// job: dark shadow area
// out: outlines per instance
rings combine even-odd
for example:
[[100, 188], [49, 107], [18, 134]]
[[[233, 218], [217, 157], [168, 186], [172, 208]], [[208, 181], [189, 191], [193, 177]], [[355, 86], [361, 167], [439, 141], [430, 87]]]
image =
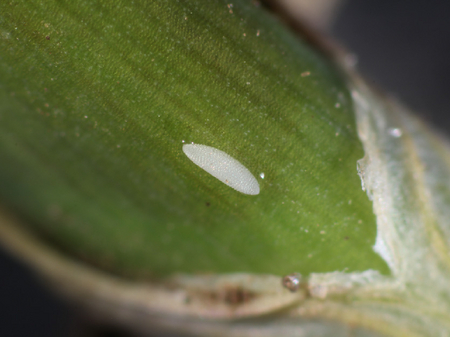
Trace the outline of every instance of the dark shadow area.
[[448, 57], [450, 42], [450, 1], [441, 0], [432, 2], [424, 0], [404, 2], [398, 2], [386, 0], [347, 0], [341, 11], [339, 16], [332, 28], [331, 34], [349, 50], [357, 55], [359, 61], [357, 65], [358, 70], [363, 73], [368, 81], [387, 92], [392, 94], [440, 130], [447, 133], [450, 129], [450, 64]]
[[40, 337], [67, 336], [69, 328], [71, 325], [71, 312], [68, 307], [64, 304], [43, 285], [43, 282], [38, 282], [33, 274], [21, 264], [9, 256], [2, 250], [0, 250], [0, 268], [1, 272], [0, 283], [0, 334], [2, 337], [17, 336]]

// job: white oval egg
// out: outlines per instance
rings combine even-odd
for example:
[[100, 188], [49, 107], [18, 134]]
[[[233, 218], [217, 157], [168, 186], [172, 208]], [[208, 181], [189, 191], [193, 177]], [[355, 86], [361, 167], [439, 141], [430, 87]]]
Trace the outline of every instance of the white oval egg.
[[239, 192], [250, 195], [257, 195], [260, 191], [259, 185], [256, 179], [248, 169], [238, 161], [226, 153], [215, 148], [209, 146], [198, 144], [185, 144], [182, 149], [188, 158], [198, 166], [216, 178]]

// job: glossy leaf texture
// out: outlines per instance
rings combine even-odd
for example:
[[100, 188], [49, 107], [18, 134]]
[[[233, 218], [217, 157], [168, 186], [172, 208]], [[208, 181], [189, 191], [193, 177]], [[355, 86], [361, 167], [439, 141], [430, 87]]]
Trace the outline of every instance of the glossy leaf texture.
[[[364, 155], [356, 130], [352, 100], [340, 72], [306, 42], [293, 35], [263, 8], [248, 1], [190, 1], [186, 2], [164, 1], [83, 1], [11, 1], [0, 4], [0, 201], [27, 220], [36, 235], [62, 250], [110, 272], [133, 277], [158, 277], [176, 272], [195, 273], [224, 273], [239, 272], [273, 274], [376, 270], [389, 273], [388, 265], [372, 250], [377, 233], [371, 202], [362, 190], [355, 163]], [[194, 165], [182, 151], [182, 145], [191, 142], [217, 148], [239, 161], [259, 180], [260, 192], [257, 196], [241, 194]]]

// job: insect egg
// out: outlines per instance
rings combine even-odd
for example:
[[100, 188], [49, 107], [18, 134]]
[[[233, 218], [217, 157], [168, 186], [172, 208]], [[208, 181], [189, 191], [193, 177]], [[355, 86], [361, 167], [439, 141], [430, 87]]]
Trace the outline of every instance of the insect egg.
[[259, 185], [256, 179], [248, 169], [238, 161], [226, 153], [215, 148], [209, 146], [198, 144], [185, 144], [182, 149], [188, 158], [198, 166], [225, 184], [242, 193], [250, 195], [257, 195], [260, 191]]

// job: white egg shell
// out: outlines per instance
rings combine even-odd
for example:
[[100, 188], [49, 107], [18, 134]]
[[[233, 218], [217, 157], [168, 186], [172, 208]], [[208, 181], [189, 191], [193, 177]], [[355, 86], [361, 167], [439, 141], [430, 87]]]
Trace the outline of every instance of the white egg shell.
[[215, 148], [209, 146], [198, 144], [185, 144], [182, 149], [188, 158], [197, 165], [216, 178], [239, 192], [250, 195], [256, 195], [260, 193], [260, 188], [256, 179], [248, 169], [238, 161], [226, 153]]

